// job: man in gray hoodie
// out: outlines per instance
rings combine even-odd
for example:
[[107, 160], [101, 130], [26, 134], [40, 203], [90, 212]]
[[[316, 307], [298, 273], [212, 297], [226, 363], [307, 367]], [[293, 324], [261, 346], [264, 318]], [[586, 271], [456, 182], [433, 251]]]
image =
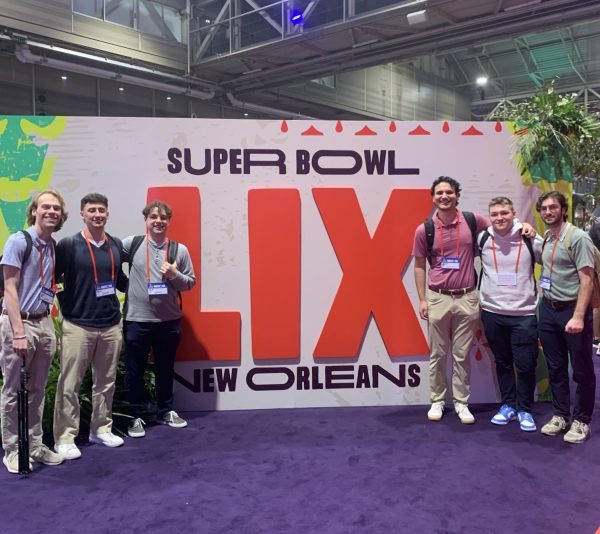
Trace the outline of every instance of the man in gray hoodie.
[[180, 325], [182, 313], [179, 292], [192, 289], [196, 282], [192, 263], [188, 250], [184, 245], [169, 239], [167, 233], [172, 217], [172, 210], [165, 202], [155, 201], [143, 208], [146, 231], [146, 236], [132, 236], [123, 240], [124, 253], [129, 262], [129, 284], [126, 310], [124, 314], [126, 374], [126, 385], [133, 418], [128, 430], [128, 436], [137, 438], [145, 436], [144, 423], [141, 417], [143, 411], [144, 373], [150, 350], [153, 354], [156, 381], [155, 385], [158, 408], [158, 422], [174, 428], [184, 428], [188, 423], [173, 410], [173, 386], [175, 357], [180, 338]]
[[531, 413], [533, 404], [536, 379], [535, 373], [538, 353], [537, 321], [536, 316], [537, 292], [533, 270], [535, 263], [541, 260], [542, 239], [538, 236], [533, 239], [521, 236], [521, 223], [517, 221], [512, 201], [505, 197], [496, 197], [489, 202], [490, 227], [479, 234], [478, 239], [482, 264], [480, 295], [482, 308], [482, 318], [485, 334], [495, 358], [497, 375], [502, 405], [490, 421], [494, 424], [505, 425], [518, 418], [522, 431], [536, 431], [536, 425]]

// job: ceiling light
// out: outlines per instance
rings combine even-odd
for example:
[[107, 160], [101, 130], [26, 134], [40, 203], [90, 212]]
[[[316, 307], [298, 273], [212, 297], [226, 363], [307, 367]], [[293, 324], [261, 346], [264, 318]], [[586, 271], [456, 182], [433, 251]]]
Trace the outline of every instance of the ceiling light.
[[171, 101], [172, 99], [172, 97], [171, 96], [167, 96], [166, 99], [167, 101]]
[[413, 25], [425, 22], [429, 19], [428, 18], [427, 13], [425, 9], [417, 11], [406, 14], [408, 24]]
[[68, 79], [69, 78], [65, 75], [61, 75], [61, 80], [63, 80], [63, 81]]
[[124, 87], [120, 87], [117, 89], [121, 92], [123, 92], [125, 90]]
[[484, 75], [483, 75], [476, 77], [476, 82], [477, 86], [482, 87], [486, 85], [488, 81], [488, 77]]

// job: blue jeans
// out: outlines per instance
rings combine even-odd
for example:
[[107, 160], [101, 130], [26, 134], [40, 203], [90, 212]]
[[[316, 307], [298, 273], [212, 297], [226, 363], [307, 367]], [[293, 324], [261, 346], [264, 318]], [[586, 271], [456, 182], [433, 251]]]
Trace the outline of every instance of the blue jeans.
[[485, 334], [495, 359], [497, 377], [501, 396], [502, 404], [506, 404], [520, 411], [531, 412], [533, 404], [536, 379], [535, 375], [538, 353], [538, 342], [537, 319], [535, 315], [525, 316], [508, 316], [485, 311], [481, 312]]
[[173, 389], [174, 367], [176, 353], [180, 340], [180, 319], [161, 322], [145, 322], [125, 321], [125, 348], [126, 370], [125, 381], [133, 417], [141, 417], [144, 406], [144, 374], [150, 350], [153, 354], [155, 374], [155, 385], [159, 417], [172, 409], [173, 403]]
[[586, 424], [590, 423], [595, 403], [596, 378], [593, 361], [592, 348], [593, 333], [592, 312], [590, 307], [586, 312], [584, 318], [584, 328], [582, 332], [577, 334], [570, 334], [565, 332], [565, 327], [573, 314], [575, 303], [559, 310], [553, 309], [542, 299], [539, 309], [538, 331], [548, 365], [549, 377], [553, 398], [554, 415], [562, 416], [567, 420], [571, 419], [569, 377], [568, 372], [569, 356], [573, 372], [573, 379], [577, 386], [574, 399], [573, 418]]

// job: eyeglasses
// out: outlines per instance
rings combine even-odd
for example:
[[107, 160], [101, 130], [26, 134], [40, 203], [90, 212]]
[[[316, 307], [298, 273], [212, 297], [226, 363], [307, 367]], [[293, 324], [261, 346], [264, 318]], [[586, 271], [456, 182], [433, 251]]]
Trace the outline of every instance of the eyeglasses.
[[557, 205], [550, 205], [548, 206], [541, 206], [539, 211], [541, 212], [552, 211], [557, 211], [561, 209], [561, 206]]

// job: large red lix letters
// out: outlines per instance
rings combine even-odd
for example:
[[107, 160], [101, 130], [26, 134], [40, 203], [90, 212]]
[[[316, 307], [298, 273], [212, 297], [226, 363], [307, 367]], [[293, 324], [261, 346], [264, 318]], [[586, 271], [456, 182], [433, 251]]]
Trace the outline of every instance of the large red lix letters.
[[[343, 272], [341, 282], [313, 354], [317, 358], [357, 357], [372, 314], [390, 356], [428, 354], [427, 344], [402, 282], [402, 276], [409, 261], [414, 230], [430, 212], [431, 202], [428, 190], [393, 190], [372, 238], [369, 233], [354, 189], [314, 188], [313, 195]], [[248, 193], [248, 215], [252, 353], [254, 360], [298, 359], [300, 355], [301, 249], [301, 226], [300, 197], [297, 189], [253, 189]], [[178, 361], [210, 360], [239, 362], [241, 358], [241, 319], [239, 311], [201, 311], [201, 210], [200, 193], [197, 187], [149, 187], [148, 201], [160, 199], [171, 205], [175, 214], [169, 230], [170, 237], [185, 244], [189, 249], [198, 280], [194, 289], [183, 296], [184, 321]]]

